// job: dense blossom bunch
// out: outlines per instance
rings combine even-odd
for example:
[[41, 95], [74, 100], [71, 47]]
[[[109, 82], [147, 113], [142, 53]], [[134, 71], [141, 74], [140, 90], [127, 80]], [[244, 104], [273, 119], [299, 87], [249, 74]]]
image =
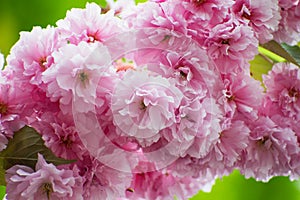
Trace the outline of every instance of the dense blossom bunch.
[[[71, 9], [65, 18], [58, 21], [56, 27], [50, 26], [46, 28], [34, 27], [31, 32], [22, 32], [19, 40], [12, 49], [6, 60], [6, 65], [0, 76], [0, 150], [5, 149], [9, 139], [13, 137], [14, 132], [26, 125], [34, 128], [42, 137], [46, 145], [56, 156], [77, 161], [70, 164], [56, 166], [48, 162], [39, 154], [35, 169], [22, 165], [16, 165], [6, 171], [7, 199], [169, 199], [175, 196], [179, 199], [189, 198], [200, 190], [209, 191], [216, 178], [227, 175], [237, 168], [247, 177], [252, 177], [258, 180], [267, 181], [274, 176], [284, 175], [294, 179], [300, 176], [300, 112], [300, 69], [291, 63], [278, 63], [263, 79], [265, 91], [260, 82], [251, 77], [249, 61], [258, 53], [258, 45], [273, 40], [293, 44], [300, 39], [300, 5], [299, 1], [271, 0], [226, 0], [155, 0], [136, 5], [130, 0], [108, 1], [111, 10], [101, 15], [101, 8], [94, 3], [88, 3], [84, 9]], [[0, 67], [4, 66], [4, 59], [0, 56]]]

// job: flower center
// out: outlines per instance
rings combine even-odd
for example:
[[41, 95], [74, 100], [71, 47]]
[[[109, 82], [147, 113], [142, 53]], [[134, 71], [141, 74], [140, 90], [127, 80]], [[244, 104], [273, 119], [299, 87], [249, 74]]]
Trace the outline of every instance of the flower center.
[[83, 71], [79, 73], [78, 76], [79, 80], [85, 85], [86, 81], [88, 81], [89, 78], [87, 73]]
[[148, 107], [144, 104], [143, 100], [140, 102], [140, 110], [144, 110]]
[[248, 20], [250, 20], [251, 15], [245, 12], [243, 12], [242, 17]]
[[71, 141], [69, 137], [66, 138], [61, 138], [61, 142], [67, 147], [65, 148], [71, 149], [72, 145], [73, 141], [72, 143], [72, 139]]
[[3, 115], [7, 114], [8, 110], [7, 105], [4, 103], [0, 102], [0, 114]]
[[233, 101], [235, 98], [235, 96], [233, 95], [228, 97], [227, 98], [228, 101]]
[[134, 189], [132, 188], [127, 188], [126, 191], [133, 193], [134, 191]]
[[225, 95], [228, 101], [232, 101], [236, 98], [235, 97], [230, 91], [226, 91]]
[[172, 37], [169, 35], [165, 35], [163, 40], [161, 41], [163, 42], [168, 40]]
[[89, 34], [87, 35], [88, 37], [88, 42], [90, 43], [94, 43], [96, 41], [100, 41], [100, 42], [102, 41], [98, 38], [97, 33], [97, 32], [93, 34]]
[[193, 0], [193, 4], [194, 3], [198, 6], [199, 6], [205, 2], [207, 0]]
[[225, 39], [221, 41], [222, 44], [226, 44], [229, 45], [229, 39]]
[[223, 137], [224, 135], [224, 131], [220, 131], [222, 132], [219, 132], [219, 138]]
[[288, 95], [293, 98], [296, 98], [296, 100], [299, 96], [299, 92], [294, 88], [292, 88], [288, 91]]
[[180, 77], [185, 80], [187, 79], [187, 74], [181, 70], [180, 71]]
[[47, 67], [47, 61], [45, 57], [44, 57], [39, 60], [39, 64], [42, 70], [45, 71]]
[[45, 183], [42, 185], [42, 189], [45, 194], [46, 192], [47, 199], [50, 200], [50, 196], [53, 191], [52, 184], [50, 183]]
[[264, 136], [263, 138], [257, 141], [257, 144], [260, 146], [264, 146], [267, 141], [269, 140], [269, 136]]

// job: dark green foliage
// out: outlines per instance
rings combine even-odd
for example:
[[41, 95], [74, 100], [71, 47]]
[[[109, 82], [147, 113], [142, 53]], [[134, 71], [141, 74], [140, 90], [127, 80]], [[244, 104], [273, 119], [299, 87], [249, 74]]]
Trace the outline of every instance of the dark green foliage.
[[26, 126], [14, 133], [14, 138], [10, 139], [6, 149], [0, 152], [0, 185], [5, 185], [5, 181], [4, 176], [6, 170], [15, 165], [24, 165], [35, 169], [36, 161], [37, 163], [38, 153], [43, 155], [45, 159], [48, 163], [52, 163], [55, 165], [67, 164], [75, 162], [71, 160], [67, 160], [60, 158], [56, 157], [50, 149], [45, 146], [42, 138], [32, 127]]
[[268, 50], [269, 50], [274, 53], [286, 59], [286, 61], [293, 63], [296, 65], [300, 66], [300, 64], [294, 56], [298, 54], [298, 60], [299, 58], [299, 47], [298, 50], [295, 46], [295, 48], [293, 48], [290, 46], [286, 45], [282, 45], [273, 40], [261, 46]]

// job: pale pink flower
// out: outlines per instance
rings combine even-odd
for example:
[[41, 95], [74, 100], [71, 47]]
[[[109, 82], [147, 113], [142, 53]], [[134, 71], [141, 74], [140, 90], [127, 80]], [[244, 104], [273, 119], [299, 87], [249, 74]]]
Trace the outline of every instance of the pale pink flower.
[[118, 127], [121, 135], [125, 135], [133, 137], [140, 141], [143, 146], [151, 144], [160, 138], [159, 132], [164, 129], [173, 125], [176, 121], [176, 112], [183, 96], [180, 90], [175, 85], [173, 81], [159, 76], [152, 76], [146, 71], [135, 71], [131, 70], [126, 72], [123, 78], [116, 86], [112, 99], [112, 108], [114, 124]]
[[279, 20], [281, 19], [280, 14], [278, 3], [278, 0], [269, 0], [265, 1], [255, 0], [237, 0], [231, 10], [238, 16], [240, 22], [247, 24], [253, 28], [254, 32], [260, 43], [264, 43], [269, 41], [273, 39], [272, 33], [278, 29]]
[[200, 189], [207, 189], [207, 184], [209, 180], [204, 178], [201, 180], [205, 180], [205, 184], [199, 179], [194, 178], [190, 177], [178, 177], [170, 170], [166, 169], [160, 170], [162, 171], [155, 170], [155, 167], [153, 163], [145, 162], [140, 162], [136, 168], [139, 172], [134, 174], [131, 185], [127, 190], [126, 193], [128, 199], [154, 199], [165, 200], [170, 199], [170, 197], [176, 196], [179, 200], [189, 198], [196, 194]]
[[176, 79], [176, 83], [181, 90], [191, 93], [198, 91], [206, 90], [211, 89], [219, 80], [219, 75], [215, 72], [215, 68], [210, 64], [211, 62], [208, 57], [206, 50], [198, 46], [194, 46], [196, 43], [189, 43], [190, 46], [182, 53], [174, 51], [166, 52], [161, 52], [160, 57], [156, 59], [155, 63], [151, 62], [152, 57], [143, 61], [148, 65], [148, 69], [167, 78], [171, 78]]
[[[191, 37], [187, 35], [187, 21], [183, 16], [185, 11], [182, 7], [178, 2], [171, 2], [167, 1], [162, 3], [148, 2], [142, 4], [138, 4], [135, 8], [127, 11], [123, 14], [123, 18], [128, 24], [132, 29], [138, 30], [137, 33], [136, 40], [130, 39], [131, 40], [136, 41], [136, 48], [140, 50], [136, 52], [135, 61], [140, 65], [140, 60], [144, 61], [153, 58], [157, 59], [161, 58], [160, 54], [165, 50], [168, 50], [176, 52], [181, 52], [185, 49], [190, 46], [191, 41]], [[141, 51], [140, 49], [144, 48], [148, 48]]]
[[[199, 98], [195, 98], [193, 101], [189, 101], [185, 108], [185, 106], [180, 107], [179, 112], [180, 119], [177, 125], [177, 130], [173, 132], [173, 136], [175, 140], [178, 140], [178, 148], [181, 147], [182, 148], [180, 154], [182, 156], [189, 155], [196, 158], [200, 158], [205, 156], [211, 150], [213, 146], [217, 141], [218, 135], [221, 129], [220, 124], [220, 111], [214, 99], [210, 98], [205, 98], [200, 100]], [[183, 146], [188, 145], [185, 147]], [[187, 149], [184, 151], [182, 150]]]
[[7, 58], [7, 66], [4, 71], [7, 75], [10, 74], [14, 77], [14, 81], [21, 85], [21, 87], [30, 87], [27, 85], [32, 84], [44, 89], [42, 79], [41, 81], [42, 74], [46, 69], [50, 68], [53, 63], [52, 53], [56, 51], [59, 47], [63, 45], [60, 41], [58, 33], [56, 28], [52, 27], [48, 27], [44, 29], [40, 27], [34, 27], [31, 32], [20, 32], [20, 39], [12, 48], [10, 54]]
[[166, 150], [173, 155], [177, 156], [179, 155], [183, 156], [187, 154], [192, 155], [198, 158], [206, 155], [207, 154], [218, 137], [218, 133], [220, 129], [219, 119], [221, 118], [219, 109], [213, 97], [215, 92], [214, 89], [216, 82], [220, 82], [219, 78], [213, 67], [209, 65], [209, 60], [205, 50], [201, 48], [195, 48], [191, 45], [185, 54], [181, 55], [180, 53], [172, 52], [162, 52], [160, 57], [156, 59], [157, 63], [155, 63], [150, 59], [143, 59], [141, 63], [145, 62], [150, 73], [154, 72], [161, 75], [166, 78], [173, 80], [177, 88], [181, 90], [183, 94], [183, 98], [177, 111], [176, 121], [173, 125], [162, 130], [159, 134], [165, 137], [149, 147], [150, 151], [155, 149], [159, 146], [162, 147], [166, 141], [175, 144], [176, 148], [172, 145], [166, 147]]
[[121, 172], [117, 170], [108, 167], [101, 163], [93, 157], [89, 156], [85, 156], [84, 159], [76, 163], [80, 170], [81, 175], [83, 179], [83, 195], [84, 199], [90, 200], [99, 199], [115, 199], [119, 197], [125, 197], [125, 193], [126, 189], [130, 186], [130, 182], [132, 178], [132, 174]]
[[293, 64], [289, 63], [279, 63], [274, 65], [271, 71], [269, 71], [268, 75], [263, 76], [263, 81], [266, 87], [266, 95], [269, 100], [269, 108], [270, 108], [268, 112], [275, 114], [275, 113], [279, 114], [296, 121], [300, 121], [300, 71], [298, 67]]
[[230, 128], [226, 129], [219, 133], [219, 137], [213, 145], [209, 152], [204, 156], [200, 158], [192, 157], [194, 156], [187, 155], [176, 160], [170, 167], [170, 168], [177, 176], [182, 177], [190, 176], [201, 179], [204, 179], [207, 184], [211, 183], [212, 185], [215, 178], [230, 174], [232, 170], [236, 168], [240, 161], [242, 156], [243, 151], [247, 148], [248, 143], [249, 129], [242, 121], [235, 121]]
[[[218, 132], [220, 131], [219, 116], [220, 112], [213, 99], [207, 98], [202, 99], [196, 96], [192, 99], [184, 98], [178, 110], [177, 121], [174, 125], [161, 131], [161, 135], [163, 136], [160, 141], [149, 147], [146, 151], [154, 151], [158, 147], [162, 148], [172, 156], [176, 156], [176, 157], [189, 155], [195, 158], [200, 158], [205, 156], [211, 150], [213, 146], [216, 142], [218, 138]], [[165, 145], [170, 143], [170, 145]]]
[[[290, 63], [279, 63], [274, 65], [272, 70], [270, 71], [268, 75], [263, 76], [263, 80], [266, 87], [266, 94], [261, 112], [262, 113], [268, 116], [279, 125], [284, 128], [290, 129], [296, 133], [299, 142], [300, 132], [300, 127], [299, 123], [300, 117], [299, 111], [300, 113], [300, 71], [298, 67]], [[291, 163], [292, 172], [291, 175], [291, 179], [294, 179], [298, 177], [300, 173], [299, 171], [300, 167], [298, 160], [298, 155], [293, 156]]]
[[168, 31], [183, 33], [181, 34], [186, 35], [187, 31], [186, 26], [187, 26], [187, 22], [183, 16], [185, 9], [177, 9], [178, 2], [170, 1], [159, 3], [151, 2], [147, 2], [142, 4], [138, 4], [137, 6], [123, 14], [122, 16], [125, 21], [128, 22], [129, 26], [135, 28], [155, 28], [163, 30], [170, 30]]
[[223, 73], [236, 73], [242, 71], [247, 71], [249, 64], [248, 62], [253, 59], [256, 54], [257, 54], [258, 40], [254, 37], [254, 33], [250, 27], [241, 23], [237, 22], [235, 18], [231, 17], [225, 23], [219, 24], [212, 28], [206, 41], [205, 46], [207, 47], [208, 53], [222, 74]]
[[223, 87], [222, 94], [219, 99], [219, 103], [224, 113], [223, 123], [223, 127], [225, 130], [227, 126], [230, 126], [231, 121], [233, 118], [242, 119], [240, 118], [256, 119], [258, 111], [262, 103], [263, 95], [263, 88], [260, 83], [260, 82], [254, 79], [249, 75], [243, 72], [236, 74], [230, 74], [222, 76], [223, 82]]
[[51, 149], [54, 154], [59, 157], [67, 159], [82, 159], [83, 155], [88, 153], [86, 149], [83, 145], [76, 130], [73, 120], [70, 116], [64, 115], [61, 113], [47, 112], [43, 112], [36, 121], [32, 122], [30, 125], [38, 131], [41, 135], [44, 141], [46, 146]]
[[[218, 0], [183, 0], [182, 4], [188, 12], [191, 12], [189, 18], [195, 19], [199, 22], [200, 20], [204, 22], [206, 24], [214, 24], [221, 23], [228, 13], [228, 9], [233, 5], [234, 1], [230, 0], [226, 1]], [[177, 0], [176, 2], [182, 2]]]
[[177, 140], [179, 149], [168, 149], [174, 153], [180, 151], [181, 156], [186, 155], [186, 151], [189, 147], [188, 153], [196, 157], [200, 157], [205, 155], [209, 150], [211, 146], [218, 136], [217, 134], [220, 130], [219, 122], [220, 112], [214, 98], [214, 86], [220, 81], [218, 76], [215, 72], [213, 68], [211, 70], [206, 54], [205, 50], [199, 48], [194, 54], [192, 48], [190, 52], [183, 56], [177, 53], [173, 52], [168, 53], [160, 59], [160, 65], [153, 64], [148, 66], [149, 69], [168, 78], [172, 78], [176, 80], [176, 85], [182, 92], [184, 96], [178, 109], [177, 122], [176, 124], [163, 132], [164, 137], [169, 141]]
[[189, 37], [190, 36], [201, 45], [204, 45], [205, 41], [209, 36], [210, 32], [211, 32], [213, 27], [219, 24], [221, 24], [227, 21], [229, 16], [229, 8], [233, 5], [234, 1], [228, 0], [229, 1], [209, 0], [202, 1], [190, 0], [185, 0], [183, 1], [177, 0], [174, 1], [177, 2], [176, 10], [181, 9], [184, 17], [188, 23], [187, 28]]
[[58, 29], [63, 38], [67, 41], [73, 44], [77, 44], [81, 41], [90, 42], [103, 42], [111, 37], [123, 32], [126, 28], [125, 24], [119, 18], [115, 17], [113, 12], [109, 12], [105, 14], [101, 14], [101, 8], [95, 3], [87, 3], [85, 9], [74, 8], [67, 12], [66, 18], [58, 21], [57, 22]]
[[246, 178], [252, 177], [258, 180], [263, 181], [267, 181], [274, 176], [288, 175], [290, 171], [292, 157], [299, 154], [299, 146], [297, 140], [296, 134], [291, 129], [287, 128], [283, 128], [274, 123], [270, 118], [266, 117], [261, 117], [252, 124], [251, 130], [249, 138], [249, 146], [245, 150], [241, 164], [241, 170], [242, 174], [244, 174]]
[[15, 44], [11, 51], [11, 53], [7, 58], [7, 65], [2, 74], [8, 84], [10, 84], [10, 92], [8, 93], [6, 98], [10, 99], [11, 105], [16, 104], [17, 106], [15, 109], [14, 114], [20, 113], [25, 118], [30, 116], [42, 110], [47, 109], [51, 110], [56, 106], [46, 97], [45, 90], [46, 90], [45, 85], [42, 80], [42, 73], [51, 67], [54, 61], [52, 55], [57, 49], [63, 45], [59, 39], [59, 36], [55, 28], [51, 27], [44, 29], [35, 26], [31, 32], [21, 32], [20, 40]]
[[206, 160], [211, 172], [219, 176], [230, 174], [237, 164], [241, 159], [242, 151], [246, 149], [248, 145], [248, 139], [250, 131], [243, 121], [234, 121], [229, 128], [220, 132], [219, 138], [217, 142], [214, 146], [210, 153], [208, 154], [204, 160]]
[[35, 171], [29, 167], [21, 165], [16, 165], [7, 170], [5, 175], [7, 183], [6, 192], [7, 190], [7, 199], [34, 200], [50, 200], [48, 199], [59, 200], [68, 199], [81, 200], [83, 199], [82, 186], [82, 179], [78, 174], [78, 170], [74, 169], [59, 169], [52, 164], [47, 164], [43, 157], [40, 153], [38, 156], [38, 161], [36, 165]]
[[106, 47], [99, 43], [88, 43], [82, 42], [78, 44], [78, 46], [71, 44], [65, 46], [53, 55], [55, 63], [51, 68], [43, 73], [43, 80], [47, 86], [47, 95], [50, 97], [51, 101], [57, 101], [59, 100], [61, 108], [64, 113], [71, 113], [71, 102], [76, 100], [76, 110], [84, 112], [93, 109], [96, 103], [96, 91], [99, 83], [100, 75], [104, 73], [107, 69], [107, 65], [110, 61], [110, 56]]
[[[28, 94], [20, 89], [22, 88], [14, 87], [6, 82], [5, 84], [3, 80], [0, 80], [0, 131], [9, 138], [13, 136], [13, 132], [17, 131], [25, 125], [25, 117], [33, 113], [32, 107], [31, 107], [30, 103], [32, 100], [30, 96], [30, 94]], [[1, 75], [0, 78], [2, 78]]]
[[206, 182], [210, 182], [213, 180], [217, 177], [217, 174], [213, 173], [210, 170], [210, 166], [206, 163], [209, 163], [202, 159], [204, 158], [197, 158], [187, 155], [183, 157], [180, 157], [168, 167], [174, 174], [175, 175], [179, 177], [184, 177], [205, 178], [203, 179], [208, 181]]
[[299, 24], [300, 16], [300, 1], [298, 0], [279, 0], [279, 7], [281, 7], [281, 12], [280, 10], [281, 18], [279, 25], [279, 29], [274, 33], [273, 32], [274, 38], [275, 40], [280, 43], [286, 43], [291, 45], [295, 45], [299, 42], [300, 38], [300, 22]]
[[127, 10], [133, 9], [135, 6], [135, 1], [133, 0], [120, 0], [116, 1], [112, 0], [106, 0], [108, 7], [110, 10], [109, 12], [113, 11], [115, 16], [116, 15], [119, 16], [119, 14], [122, 18], [122, 13], [125, 13], [129, 11]]
[[179, 178], [177, 179], [184, 178], [191, 178], [196, 185], [193, 186], [197, 188], [198, 192], [199, 191], [201, 190], [205, 192], [210, 192], [212, 188], [215, 183], [216, 178], [218, 178], [217, 174], [216, 173], [215, 174], [216, 170], [210, 166], [206, 164], [210, 162], [208, 161], [203, 162], [203, 159], [197, 159], [189, 156], [185, 156], [176, 160], [172, 165], [168, 166], [167, 170], [169, 170], [172, 172], [173, 176]]
[[149, 40], [154, 40], [159, 43], [172, 41], [172, 36], [178, 37], [179, 34], [185, 38], [193, 38], [195, 43], [204, 44], [203, 40], [207, 37], [211, 29], [211, 27], [224, 21], [228, 14], [228, 10], [233, 3], [233, 1], [220, 2], [219, 0], [212, 0], [201, 2], [186, 0], [187, 1], [172, 0], [168, 1], [157, 1], [147, 2], [139, 5], [135, 8], [123, 14], [123, 18], [127, 21], [130, 27], [137, 28], [156, 28], [154, 29], [149, 29], [152, 31], [147, 31], [149, 35]]

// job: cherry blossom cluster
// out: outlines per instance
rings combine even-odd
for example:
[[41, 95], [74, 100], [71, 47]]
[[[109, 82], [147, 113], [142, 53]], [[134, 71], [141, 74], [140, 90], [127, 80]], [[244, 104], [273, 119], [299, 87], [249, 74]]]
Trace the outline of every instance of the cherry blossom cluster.
[[[236, 168], [246, 177], [266, 182], [274, 176], [287, 176], [296, 180], [300, 174], [300, 69], [291, 63], [276, 63], [268, 74], [264, 75], [262, 83], [252, 78], [249, 63], [258, 53], [258, 45], [273, 40], [295, 45], [300, 39], [300, 0], [154, 0], [136, 5], [131, 0], [107, 1], [111, 9], [107, 13], [94, 3], [88, 3], [84, 9], [74, 8], [68, 12], [65, 18], [57, 21], [56, 26], [35, 27], [29, 32], [21, 32], [19, 41], [12, 48], [0, 77], [0, 150], [5, 149], [9, 139], [21, 128], [26, 125], [34, 128], [42, 137], [46, 145], [56, 156], [77, 161], [70, 164], [56, 166], [49, 162], [40, 153], [35, 169], [22, 165], [16, 165], [6, 171], [7, 199], [173, 199], [186, 199], [196, 194], [199, 190], [210, 191], [215, 179], [231, 173]], [[4, 59], [0, 56], [0, 66], [4, 66]]]

